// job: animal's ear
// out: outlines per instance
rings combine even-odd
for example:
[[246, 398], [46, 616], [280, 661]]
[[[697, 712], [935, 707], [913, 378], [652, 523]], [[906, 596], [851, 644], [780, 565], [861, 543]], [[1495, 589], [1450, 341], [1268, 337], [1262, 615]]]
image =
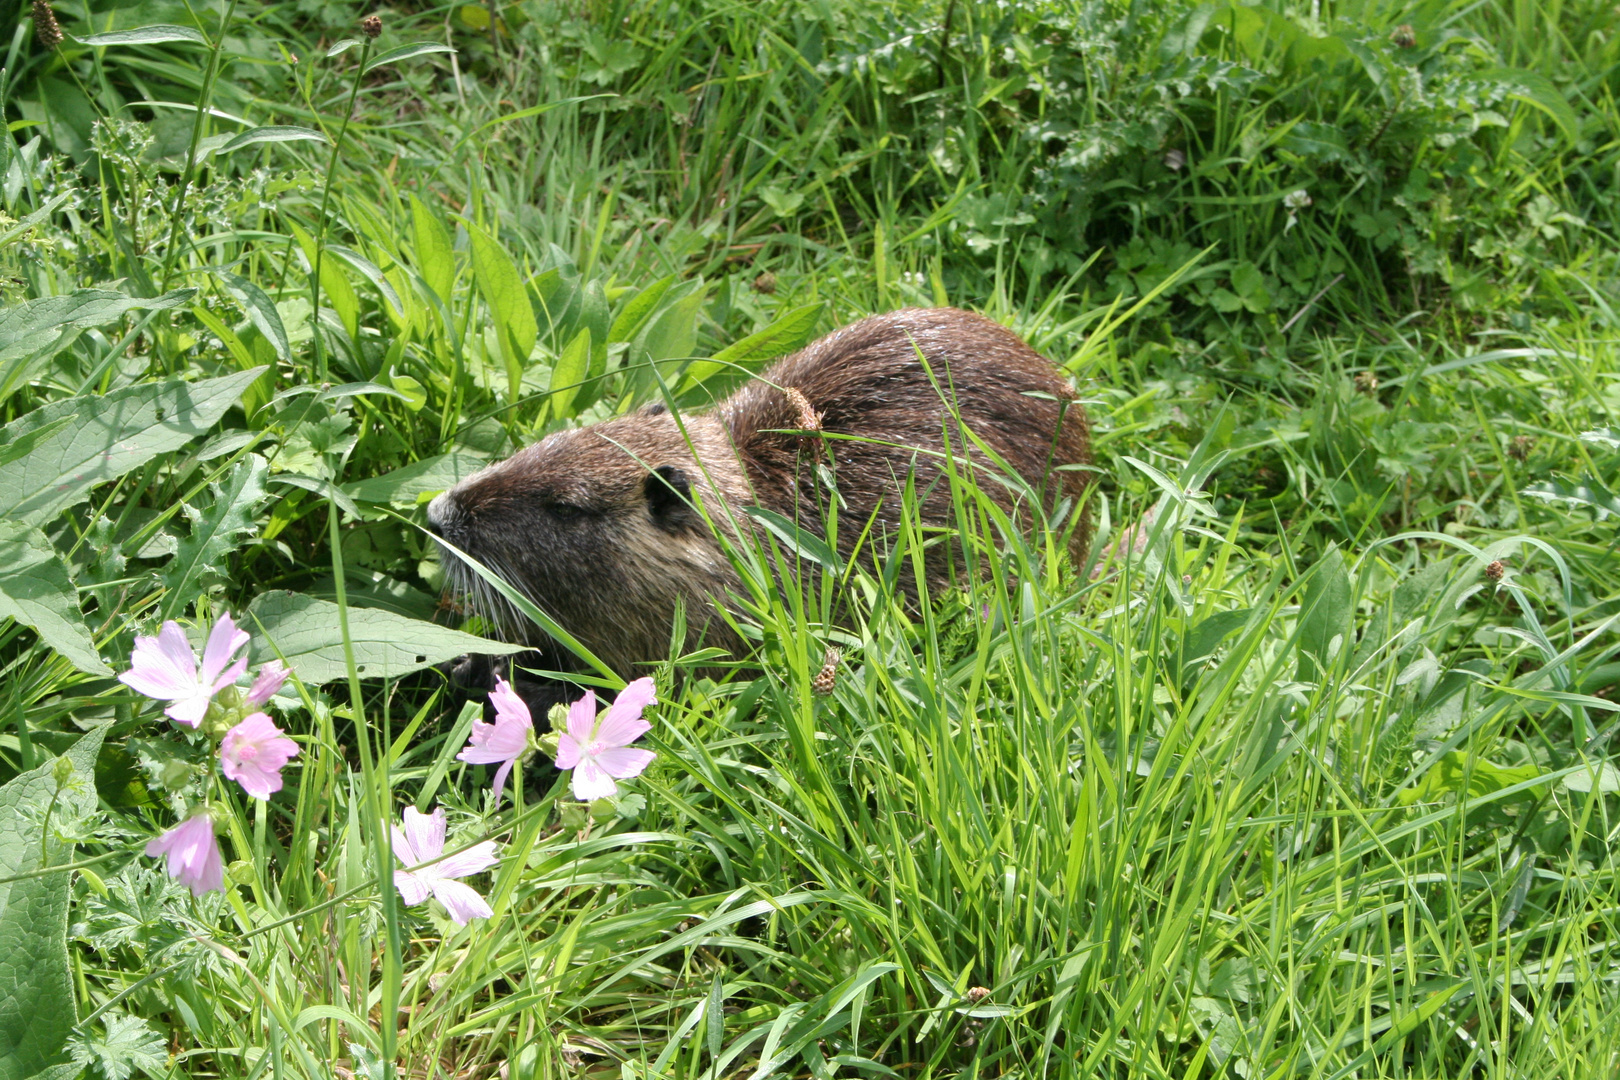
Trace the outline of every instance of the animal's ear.
[[690, 486], [686, 473], [677, 467], [666, 465], [655, 468], [646, 478], [644, 488], [650, 512], [655, 522], [669, 526], [675, 525], [688, 510], [690, 503]]

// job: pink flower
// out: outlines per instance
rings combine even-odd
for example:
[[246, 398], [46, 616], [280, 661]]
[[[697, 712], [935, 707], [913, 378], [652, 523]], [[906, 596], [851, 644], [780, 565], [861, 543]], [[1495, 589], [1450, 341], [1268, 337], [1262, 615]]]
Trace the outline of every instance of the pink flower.
[[297, 744], [280, 730], [264, 712], [255, 712], [230, 729], [225, 735], [219, 748], [223, 774], [229, 779], [236, 780], [247, 794], [257, 799], [266, 799], [284, 785], [279, 771], [300, 751]]
[[[395, 885], [408, 907], [425, 902], [430, 893], [442, 903], [456, 923], [464, 926], [471, 918], [490, 918], [493, 913], [486, 901], [472, 888], [454, 879], [482, 872], [498, 862], [493, 841], [485, 841], [431, 865], [419, 869], [395, 871]], [[425, 816], [412, 806], [403, 812], [403, 827], [392, 827], [394, 854], [409, 867], [438, 858], [445, 847], [446, 813], [442, 807]]]
[[526, 703], [514, 692], [505, 680], [497, 678], [495, 688], [490, 694], [490, 699], [495, 708], [496, 721], [493, 725], [474, 720], [467, 746], [457, 756], [457, 760], [473, 764], [501, 763], [493, 782], [498, 807], [504, 788], [504, 783], [513, 766], [527, 751], [533, 727], [531, 715]]
[[189, 887], [195, 898], [209, 891], [224, 891], [222, 856], [215, 837], [212, 820], [204, 810], [146, 844], [145, 854], [150, 857], [166, 855], [168, 874]]
[[131, 660], [132, 669], [119, 676], [120, 681], [148, 697], [173, 702], [164, 712], [173, 719], [195, 728], [199, 726], [215, 692], [234, 683], [246, 670], [247, 660], [244, 655], [232, 662], [232, 657], [248, 643], [250, 635], [238, 629], [227, 612], [214, 625], [207, 640], [199, 673], [195, 653], [180, 626], [173, 621], [165, 621], [157, 637], [137, 637]]
[[652, 725], [641, 718], [642, 711], [656, 700], [653, 679], [641, 678], [627, 685], [609, 708], [597, 717], [594, 693], [589, 691], [569, 708], [567, 731], [560, 733], [556, 764], [559, 769], [573, 769], [572, 790], [575, 798], [587, 801], [617, 794], [616, 780], [638, 776], [656, 756], [652, 751], [629, 748], [629, 744], [648, 731]]
[[257, 707], [265, 703], [279, 691], [291, 674], [279, 660], [271, 660], [263, 666], [244, 699], [244, 703], [249, 707]]

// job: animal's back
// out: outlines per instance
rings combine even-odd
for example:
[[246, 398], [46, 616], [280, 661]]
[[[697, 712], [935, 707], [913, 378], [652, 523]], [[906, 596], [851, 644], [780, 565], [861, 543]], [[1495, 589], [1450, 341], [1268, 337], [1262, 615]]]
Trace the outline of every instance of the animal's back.
[[[784, 389], [796, 389], [819, 415], [843, 507], [840, 512], [839, 546], [846, 557], [869, 518], [875, 515], [879, 531], [893, 531], [899, 522], [902, 488], [912, 474], [924, 525], [947, 527], [957, 523], [944, 454], [970, 462], [974, 480], [1003, 510], [1014, 507], [1018, 492], [995, 477], [1003, 473], [956, 425], [952, 412], [1041, 497], [1049, 511], [1065, 496], [1082, 506], [1088, 477], [1084, 471], [1057, 467], [1089, 464], [1089, 433], [1084, 412], [1055, 366], [1006, 328], [980, 315], [948, 309], [908, 309], [864, 319], [829, 335], [775, 365], [720, 405], [716, 414], [729, 431], [760, 501], [817, 528], [825, 516], [828, 494], [814, 472], [814, 443], [781, 429], [802, 429], [807, 419]], [[937, 579], [947, 573], [950, 553], [935, 544], [928, 553], [929, 578]], [[1082, 558], [1089, 535], [1083, 521], [1070, 538], [1074, 559]], [[1022, 524], [1032, 524], [1027, 505]]]

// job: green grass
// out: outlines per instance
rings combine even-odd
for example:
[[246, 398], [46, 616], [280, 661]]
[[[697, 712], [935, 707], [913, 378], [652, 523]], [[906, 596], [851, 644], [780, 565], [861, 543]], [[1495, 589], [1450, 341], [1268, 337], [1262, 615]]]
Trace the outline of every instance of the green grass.
[[[206, 40], [45, 50], [19, 25], [0, 92], [14, 137], [0, 145], [0, 246], [0, 495], [19, 508], [0, 527], [0, 773], [12, 810], [0, 831], [0, 930], [27, 959], [22, 978], [0, 971], [0, 1075], [203, 1076], [620, 1077], [1612, 1077], [1620, 1068], [1617, 703], [1620, 680], [1620, 320], [1615, 313], [1620, 51], [1607, 3], [1193, 5], [538, 2], [481, 6], [386, 11], [383, 38], [327, 57], [363, 12], [340, 4], [172, 5], [60, 9], [69, 35], [183, 23]], [[431, 669], [381, 679], [368, 618], [409, 616], [403, 651], [453, 655], [424, 623], [487, 630], [440, 605], [437, 558], [419, 526], [424, 498], [485, 459], [662, 394], [695, 409], [797, 343], [872, 311], [945, 302], [988, 312], [1069, 370], [1092, 419], [1099, 471], [1092, 566], [1062, 564], [1058, 537], [1017, 535], [958, 479], [962, 555], [984, 575], [909, 611], [892, 588], [924, 536], [784, 596], [759, 568], [821, 549], [736, 550], [756, 653], [724, 680], [699, 677], [701, 654], [659, 668], [653, 766], [619, 801], [583, 811], [543, 758], [524, 774], [522, 809], [488, 803], [485, 771], [453, 762], [471, 716]], [[303, 751], [269, 803], [219, 784], [230, 889], [195, 900], [140, 850], [202, 791], [214, 759], [94, 662], [124, 670], [136, 632], [257, 614], [255, 662], [274, 654], [278, 589], [338, 604], [277, 718]], [[453, 845], [496, 838], [503, 862], [474, 881], [496, 914], [467, 928], [395, 900], [386, 827], [406, 805], [449, 808]], [[103, 398], [161, 410], [42, 487], [63, 431], [107, 432]], [[197, 431], [175, 386], [237, 376]], [[41, 300], [92, 287], [117, 295], [73, 325]], [[85, 730], [103, 737], [93, 778], [56, 764]], [[452, 45], [370, 71], [359, 61], [416, 41]], [[829, 643], [844, 649], [833, 694], [811, 693]], [[225, 150], [226, 137], [274, 124], [306, 131]]]

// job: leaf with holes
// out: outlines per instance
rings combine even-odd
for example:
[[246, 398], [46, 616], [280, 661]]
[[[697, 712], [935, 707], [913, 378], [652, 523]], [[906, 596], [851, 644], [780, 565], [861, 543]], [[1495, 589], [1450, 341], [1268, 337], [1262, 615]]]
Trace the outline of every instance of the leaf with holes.
[[160, 576], [166, 591], [163, 604], [163, 619], [173, 618], [184, 610], [205, 578], [228, 576], [223, 560], [239, 546], [242, 534], [252, 532], [256, 526], [255, 513], [267, 495], [268, 464], [257, 454], [248, 454], [236, 467], [226, 485], [212, 484], [214, 502], [205, 512], [186, 506], [185, 512], [191, 523], [191, 534], [180, 542], [175, 554]]
[[[309, 596], [280, 590], [261, 594], [249, 606], [241, 624], [253, 634], [252, 658], [255, 664], [281, 656], [304, 682], [315, 685], [347, 677], [338, 605]], [[358, 674], [365, 678], [398, 677], [468, 653], [509, 655], [524, 651], [526, 646], [494, 641], [379, 609], [350, 607], [348, 613], [350, 639]]]

